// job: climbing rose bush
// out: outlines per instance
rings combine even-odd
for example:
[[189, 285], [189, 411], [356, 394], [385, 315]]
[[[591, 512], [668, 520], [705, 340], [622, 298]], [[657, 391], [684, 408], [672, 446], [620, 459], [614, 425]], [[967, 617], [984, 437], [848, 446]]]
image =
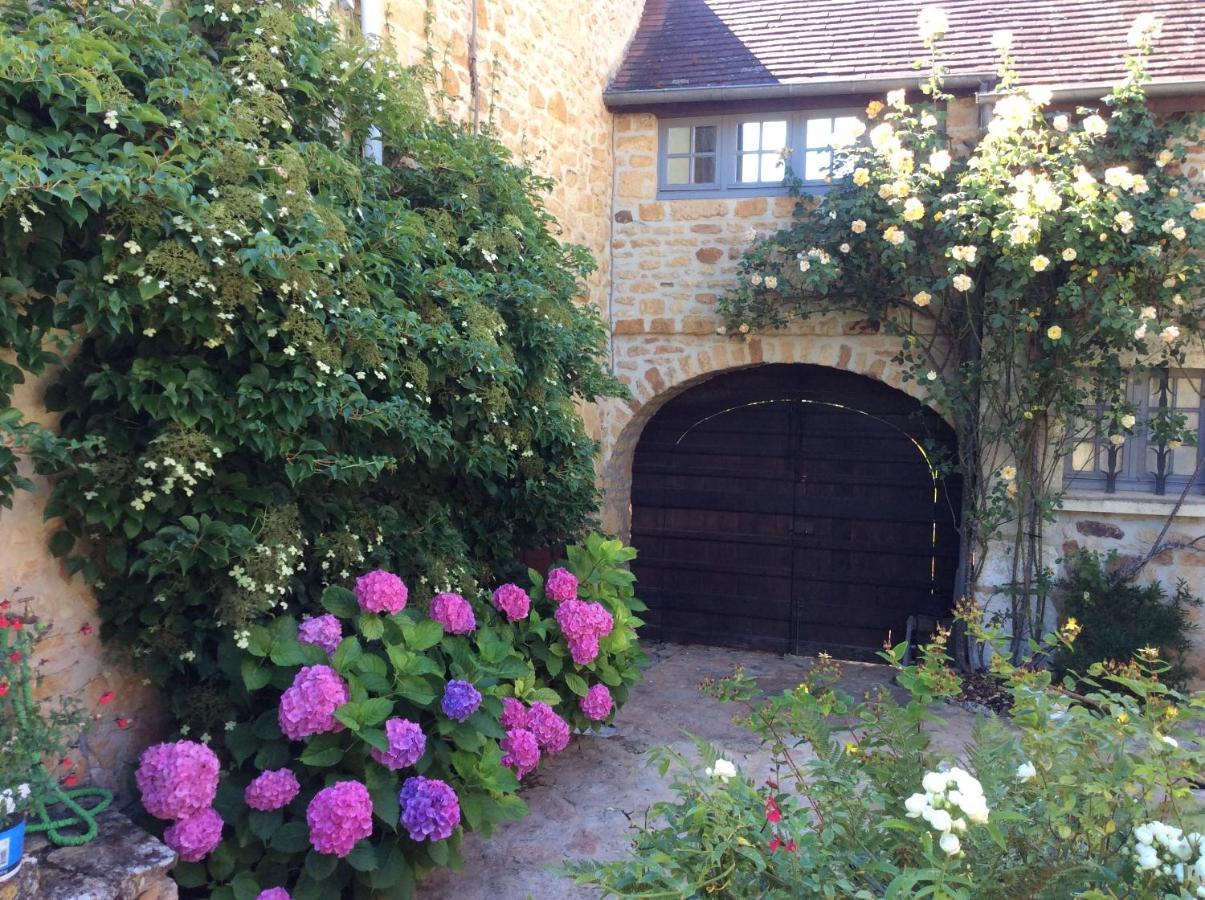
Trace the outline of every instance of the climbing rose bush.
[[[943, 633], [911, 666], [903, 664], [904, 644], [882, 654], [895, 671], [895, 681], [854, 697], [842, 688], [840, 665], [821, 656], [797, 687], [770, 698], [742, 671], [704, 690], [741, 707], [735, 719], [753, 731], [773, 757], [770, 777], [743, 772], [718, 748], [699, 741], [697, 758], [663, 747], [652, 756], [664, 775], [672, 769], [674, 800], [654, 805], [626, 860], [570, 866], [573, 875], [612, 896], [837, 897], [935, 897], [950, 900], [1014, 900], [1019, 897], [1205, 898], [1205, 809], [1191, 790], [1205, 769], [1205, 691], [1185, 696], [1159, 683], [1166, 665], [1153, 650], [1125, 665], [1095, 665], [1084, 675], [1057, 684], [1049, 671], [1008, 664], [1006, 635], [984, 631], [975, 612], [963, 624], [996, 649], [994, 671], [1013, 696], [1012, 718], [980, 717], [965, 748], [934, 742], [944, 705], [963, 687], [947, 656]], [[1074, 640], [1074, 627], [1044, 638], [1041, 650], [1049, 655]]]
[[[231, 706], [255, 711], [222, 727], [226, 753], [219, 781], [216, 755], [198, 742], [184, 741], [148, 751], [139, 784], [146, 784], [148, 808], [175, 813], [211, 809], [227, 823], [214, 847], [214, 817], [179, 825], [173, 837], [190, 855], [173, 873], [186, 889], [222, 900], [235, 900], [272, 887], [287, 890], [296, 900], [321, 900], [358, 893], [407, 893], [432, 867], [456, 864], [464, 831], [488, 832], [527, 811], [517, 792], [522, 779], [570, 745], [573, 731], [597, 728], [626, 700], [643, 659], [634, 636], [642, 603], [632, 595], [631, 549], [595, 535], [568, 549], [562, 567], [574, 577], [578, 602], [602, 608], [613, 625], [588, 663], [576, 663], [556, 615], [559, 605], [544, 592], [542, 575], [532, 570], [527, 586], [509, 585], [527, 597], [525, 615], [515, 620], [494, 601], [497, 588], [460, 592], [416, 588], [396, 613], [404, 574], [381, 570], [348, 579], [368, 591], [329, 586], [306, 620], [286, 615], [250, 627], [245, 650], [232, 645], [222, 660], [233, 686]], [[434, 608], [453, 596], [466, 605], [476, 627], [450, 630], [435, 617]], [[166, 803], [161, 794], [185, 790], [189, 802]], [[314, 635], [343, 635], [333, 651]]]

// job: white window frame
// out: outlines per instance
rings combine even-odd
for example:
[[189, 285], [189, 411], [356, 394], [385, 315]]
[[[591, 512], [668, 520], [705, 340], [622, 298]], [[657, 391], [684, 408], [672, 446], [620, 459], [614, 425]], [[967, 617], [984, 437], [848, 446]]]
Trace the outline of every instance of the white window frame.
[[[784, 180], [771, 182], [742, 182], [738, 180], [738, 128], [745, 123], [785, 120], [787, 124], [788, 155], [784, 171], [795, 174], [808, 192], [821, 194], [831, 186], [822, 180], [803, 181], [804, 150], [807, 120], [864, 116], [864, 109], [840, 107], [829, 109], [814, 109], [725, 115], [666, 118], [658, 119], [658, 151], [657, 155], [658, 183], [657, 199], [674, 199], [785, 195], [789, 192]], [[701, 125], [717, 126], [716, 181], [708, 185], [689, 184], [677, 185], [669, 184], [667, 179], [668, 131], [671, 127], [697, 127]]]

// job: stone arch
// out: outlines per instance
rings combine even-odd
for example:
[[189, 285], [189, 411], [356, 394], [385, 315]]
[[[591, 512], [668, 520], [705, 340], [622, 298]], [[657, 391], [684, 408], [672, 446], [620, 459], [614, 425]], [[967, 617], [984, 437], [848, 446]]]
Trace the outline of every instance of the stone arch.
[[[824, 366], [864, 376], [885, 383], [924, 403], [926, 391], [913, 380], [904, 380], [904, 370], [892, 361], [896, 351], [879, 335], [826, 337], [783, 333], [755, 337], [748, 340], [726, 339], [678, 352], [669, 364], [644, 364], [637, 377], [624, 378], [633, 396], [627, 402], [610, 401], [603, 406], [601, 418], [603, 429], [601, 480], [603, 492], [602, 522], [605, 529], [628, 540], [631, 532], [631, 501], [632, 467], [636, 446], [645, 426], [670, 399], [722, 373], [773, 363], [800, 363]], [[948, 421], [950, 417], [941, 410], [934, 410]]]

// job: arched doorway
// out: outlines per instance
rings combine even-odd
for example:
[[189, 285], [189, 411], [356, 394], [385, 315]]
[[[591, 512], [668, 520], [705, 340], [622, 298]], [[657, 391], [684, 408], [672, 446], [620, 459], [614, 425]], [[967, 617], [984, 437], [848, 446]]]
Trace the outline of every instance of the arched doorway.
[[768, 365], [718, 375], [668, 401], [647, 424], [634, 451], [632, 493], [632, 542], [639, 552], [633, 567], [648, 609], [648, 638], [801, 653], [824, 651], [845, 657], [868, 658], [889, 638], [900, 642], [909, 615], [940, 617], [949, 613], [958, 553], [959, 480], [937, 477], [930, 461], [933, 447], [954, 448], [953, 432], [940, 417], [904, 393], [872, 379], [823, 366]]

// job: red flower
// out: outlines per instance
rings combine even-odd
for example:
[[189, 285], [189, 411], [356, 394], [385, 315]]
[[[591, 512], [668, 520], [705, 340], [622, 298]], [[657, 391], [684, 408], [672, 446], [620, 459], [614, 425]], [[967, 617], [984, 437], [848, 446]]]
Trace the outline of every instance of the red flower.
[[59, 765], [68, 768], [73, 766], [73, 760], [69, 758], [63, 758], [59, 761]]
[[0, 601], [0, 610], [8, 610], [11, 606], [11, 601], [6, 599], [7, 600]]
[[93, 628], [90, 624], [86, 623], [80, 628], [80, 633], [86, 636], [90, 636], [93, 632]]
[[10, 622], [7, 616], [0, 614], [0, 628], [9, 628]]
[[23, 627], [23, 623], [20, 619], [13, 618], [11, 621], [11, 626], [12, 630], [16, 631], [20, 631]]
[[131, 720], [126, 718], [118, 718], [116, 721], [117, 726], [121, 729], [127, 729], [131, 723]]
[[18, 651], [13, 651], [9, 656], [10, 662], [17, 663], [21, 661], [22, 657], [21, 653]]
[[769, 845], [768, 849], [772, 852], [782, 849], [791, 852], [796, 851], [797, 847], [795, 840], [792, 838], [786, 842], [782, 841], [781, 837], [776, 835]]
[[0, 698], [7, 696], [10, 690], [10, 686], [8, 682], [0, 682]]
[[765, 810], [766, 820], [771, 823], [777, 823], [781, 821], [782, 815], [780, 810], [775, 800], [771, 797], [766, 799]]
[[101, 705], [106, 705], [112, 702], [115, 698], [115, 693], [112, 691], [108, 691], [100, 696], [99, 701]]
[[70, 788], [75, 786], [78, 782], [78, 776], [73, 773], [65, 777], [62, 782], [64, 786]]

